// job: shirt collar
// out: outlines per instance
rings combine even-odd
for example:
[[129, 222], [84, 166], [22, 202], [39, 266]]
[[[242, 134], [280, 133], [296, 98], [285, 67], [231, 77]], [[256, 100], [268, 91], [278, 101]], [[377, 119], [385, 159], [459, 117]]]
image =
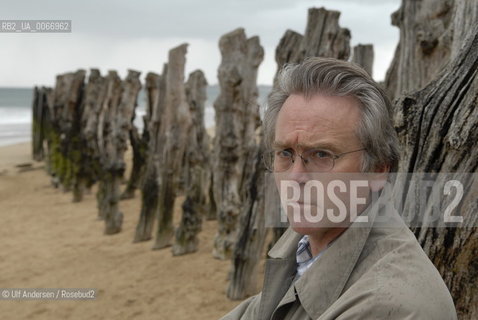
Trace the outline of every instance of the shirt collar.
[[309, 235], [304, 235], [299, 241], [296, 255], [297, 267], [297, 273], [299, 277], [308, 269], [310, 268], [313, 263], [319, 259], [322, 255], [332, 244], [340, 235], [336, 238], [331, 241], [321, 252], [314, 257], [312, 254], [309, 237]]

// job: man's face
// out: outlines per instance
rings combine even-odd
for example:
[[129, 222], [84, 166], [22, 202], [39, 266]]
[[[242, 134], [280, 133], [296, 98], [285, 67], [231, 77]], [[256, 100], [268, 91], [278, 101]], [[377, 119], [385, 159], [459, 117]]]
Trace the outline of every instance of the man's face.
[[[277, 150], [289, 149], [296, 155], [312, 149], [321, 149], [335, 155], [363, 148], [356, 134], [357, 127], [361, 118], [359, 101], [352, 97], [342, 97], [317, 94], [308, 99], [301, 95], [292, 94], [285, 102], [278, 115], [276, 125], [274, 147]], [[301, 194], [299, 202], [301, 218], [303, 218], [305, 207], [310, 206], [309, 210], [313, 214], [320, 210], [324, 213], [329, 209], [339, 210], [327, 195], [327, 186], [331, 180], [337, 179], [349, 184], [346, 180], [355, 179], [361, 172], [362, 151], [358, 151], [343, 156], [335, 160], [335, 165], [329, 172], [317, 174], [305, 167], [299, 156], [295, 156], [295, 161], [288, 170], [275, 174], [277, 187], [281, 192], [281, 182], [286, 181], [297, 182], [300, 186]], [[288, 207], [287, 214], [292, 227], [298, 232], [304, 234], [310, 234], [322, 228], [330, 227], [326, 219], [321, 222], [310, 223], [307, 219], [298, 219], [293, 217], [292, 207]], [[311, 188], [310, 198], [304, 198], [303, 194], [305, 184], [311, 180], [317, 180], [323, 182], [324, 192], [317, 192], [318, 188]], [[348, 191], [342, 192], [339, 187], [334, 190], [339, 199], [344, 202], [348, 213], [350, 202], [350, 186], [346, 185]], [[363, 187], [358, 189], [359, 195], [364, 196], [368, 195], [368, 190]], [[285, 193], [280, 193], [283, 202]], [[358, 210], [364, 209], [363, 204]]]

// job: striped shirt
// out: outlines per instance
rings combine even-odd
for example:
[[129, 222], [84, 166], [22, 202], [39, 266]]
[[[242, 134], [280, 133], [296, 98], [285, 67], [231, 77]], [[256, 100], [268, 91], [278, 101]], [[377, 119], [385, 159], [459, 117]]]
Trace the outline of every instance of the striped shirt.
[[317, 256], [313, 257], [310, 246], [309, 237], [308, 235], [304, 235], [300, 240], [298, 244], [298, 247], [296, 255], [297, 267], [297, 277], [300, 277], [313, 263], [319, 259], [322, 254], [326, 251], [326, 249], [322, 250]]

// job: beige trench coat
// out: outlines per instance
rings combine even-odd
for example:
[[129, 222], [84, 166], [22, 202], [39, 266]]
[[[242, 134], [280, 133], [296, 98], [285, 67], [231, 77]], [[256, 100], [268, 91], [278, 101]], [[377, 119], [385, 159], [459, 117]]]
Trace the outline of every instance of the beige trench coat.
[[226, 320], [242, 319], [247, 320], [272, 320], [285, 319], [289, 320], [318, 319], [322, 320], [337, 319], [419, 319], [448, 320], [457, 318], [455, 307], [450, 294], [439, 273], [422, 249], [413, 234], [405, 224], [394, 208], [382, 201], [370, 206], [361, 216], [367, 216], [369, 221], [360, 225], [354, 222], [301, 277], [295, 280], [297, 243], [302, 236], [289, 228], [268, 254], [262, 292], [244, 301], [221, 319]]

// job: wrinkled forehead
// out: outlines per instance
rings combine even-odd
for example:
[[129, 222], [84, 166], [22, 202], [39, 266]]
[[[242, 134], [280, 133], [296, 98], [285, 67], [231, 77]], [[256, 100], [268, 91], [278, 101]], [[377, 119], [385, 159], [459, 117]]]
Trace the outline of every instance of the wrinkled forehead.
[[360, 118], [361, 112], [361, 103], [356, 97], [350, 96], [339, 96], [322, 94], [318, 93], [311, 96], [305, 96], [301, 94], [291, 94], [284, 102], [279, 112], [278, 117], [285, 117], [292, 121], [292, 119], [299, 120], [316, 119], [327, 123], [330, 125], [339, 124], [353, 124]]
[[295, 94], [288, 97], [280, 110], [277, 118], [275, 134], [275, 140], [287, 140], [293, 136], [299, 136], [304, 140], [326, 138], [335, 139], [344, 138], [350, 138], [354, 136], [361, 117], [361, 111], [360, 104], [356, 98], [352, 97], [327, 96], [318, 94], [310, 97]]

